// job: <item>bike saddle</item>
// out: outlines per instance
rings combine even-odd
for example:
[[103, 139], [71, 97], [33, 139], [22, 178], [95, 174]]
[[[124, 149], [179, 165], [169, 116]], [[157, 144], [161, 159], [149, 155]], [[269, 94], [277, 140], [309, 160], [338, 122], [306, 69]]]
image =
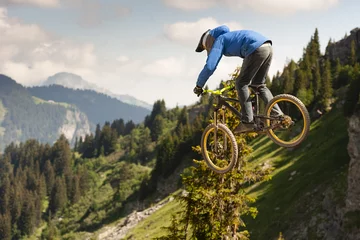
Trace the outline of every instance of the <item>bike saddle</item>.
[[260, 93], [259, 92], [259, 89], [265, 86], [264, 84], [259, 84], [261, 85], [250, 85], [248, 86], [250, 90], [254, 92], [256, 94]]

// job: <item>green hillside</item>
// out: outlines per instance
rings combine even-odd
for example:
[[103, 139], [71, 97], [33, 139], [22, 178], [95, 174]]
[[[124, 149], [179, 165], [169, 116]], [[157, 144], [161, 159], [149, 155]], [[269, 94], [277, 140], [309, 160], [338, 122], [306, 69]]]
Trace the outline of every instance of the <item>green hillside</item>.
[[4, 150], [4, 147], [12, 142], [23, 142], [31, 138], [35, 138], [42, 142], [52, 143], [61, 135], [57, 132], [65, 120], [66, 116], [66, 108], [61, 105], [40, 104], [36, 104], [31, 95], [22, 85], [18, 84], [13, 80], [4, 75], [0, 75], [0, 103], [0, 144], [2, 144], [0, 151]]
[[[322, 194], [325, 191], [333, 190], [335, 194], [333, 201], [340, 206], [343, 204], [346, 187], [346, 175], [349, 159], [346, 148], [348, 141], [346, 120], [339, 110], [335, 110], [312, 123], [309, 137], [298, 148], [289, 150], [279, 147], [270, 141], [267, 136], [257, 137], [249, 144], [254, 150], [248, 160], [254, 165], [260, 165], [266, 162], [272, 164], [276, 169], [272, 174], [272, 180], [248, 188], [247, 192], [257, 199], [255, 205], [260, 212], [254, 220], [250, 217], [244, 218], [252, 239], [274, 239], [282, 232], [301, 223], [305, 225], [310, 218], [325, 211], [321, 205], [324, 198]], [[161, 227], [168, 226], [171, 215], [179, 208], [179, 202], [173, 201], [166, 205], [155, 214], [150, 216], [141, 222], [126, 235], [131, 239], [150, 239], [166, 233]], [[317, 224], [324, 223], [318, 220]]]

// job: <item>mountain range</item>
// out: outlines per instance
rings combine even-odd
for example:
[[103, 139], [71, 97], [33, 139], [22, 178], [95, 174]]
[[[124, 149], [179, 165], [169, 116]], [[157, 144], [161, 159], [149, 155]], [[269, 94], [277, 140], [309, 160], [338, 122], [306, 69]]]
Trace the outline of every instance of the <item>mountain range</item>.
[[46, 81], [44, 81], [40, 86], [60, 85], [68, 88], [86, 90], [93, 90], [100, 93], [103, 93], [119, 100], [125, 103], [138, 106], [143, 107], [150, 110], [152, 109], [152, 105], [144, 101], [137, 99], [134, 97], [127, 94], [116, 94], [104, 88], [98, 86], [85, 80], [81, 76], [71, 73], [61, 72], [49, 77]]

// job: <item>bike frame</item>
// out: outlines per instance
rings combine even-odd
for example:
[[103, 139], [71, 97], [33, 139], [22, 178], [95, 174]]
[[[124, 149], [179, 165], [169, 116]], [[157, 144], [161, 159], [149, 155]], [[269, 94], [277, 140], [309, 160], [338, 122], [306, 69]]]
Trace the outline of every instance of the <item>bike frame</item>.
[[[229, 86], [219, 90], [205, 90], [204, 93], [210, 93], [217, 96], [216, 97], [217, 103], [216, 103], [214, 111], [214, 121], [216, 126], [218, 122], [217, 115], [217, 113], [219, 109], [223, 109], [227, 108], [233, 113], [240, 119], [241, 119], [242, 115], [235, 107], [230, 104], [229, 103], [229, 102], [233, 102], [238, 103], [239, 101], [238, 99], [226, 97], [222, 95], [222, 93], [228, 90], [232, 90], [235, 88], [233, 87]], [[265, 119], [274, 120], [275, 118], [264, 116], [266, 115], [260, 115], [259, 112], [259, 92], [250, 88], [249, 88], [251, 92], [250, 96], [250, 100], [253, 104], [253, 110], [255, 123], [256, 123], [259, 128], [260, 126], [261, 119]], [[225, 124], [225, 115], [223, 111], [222, 118], [222, 119]], [[272, 127], [269, 127], [260, 129], [258, 130], [266, 130], [271, 128]], [[215, 136], [215, 141], [216, 139], [216, 134]]]

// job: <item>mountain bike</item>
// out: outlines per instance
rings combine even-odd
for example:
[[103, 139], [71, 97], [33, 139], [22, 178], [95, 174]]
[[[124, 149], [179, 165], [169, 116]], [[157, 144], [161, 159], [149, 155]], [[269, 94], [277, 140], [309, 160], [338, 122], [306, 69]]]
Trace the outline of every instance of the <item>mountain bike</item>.
[[[259, 86], [249, 85], [250, 98], [253, 108], [255, 128], [252, 132], [261, 133], [266, 133], [269, 138], [276, 144], [282, 147], [289, 148], [295, 147], [305, 140], [308, 134], [310, 126], [310, 119], [308, 111], [304, 104], [295, 96], [287, 94], [282, 94], [275, 96], [272, 100], [267, 103], [263, 114], [260, 114], [259, 94]], [[241, 119], [241, 113], [229, 102], [239, 103], [238, 99], [227, 97], [223, 95], [226, 91], [235, 90], [235, 85], [228, 82], [228, 86], [218, 90], [204, 90], [203, 94], [208, 93], [215, 96], [214, 110], [213, 115], [213, 122], [208, 125], [204, 130], [201, 140], [201, 151], [205, 161], [210, 169], [218, 173], [227, 173], [236, 165], [238, 158], [238, 145], [235, 137], [233, 133], [226, 124], [226, 115], [225, 110], [230, 110], [237, 118]]]

